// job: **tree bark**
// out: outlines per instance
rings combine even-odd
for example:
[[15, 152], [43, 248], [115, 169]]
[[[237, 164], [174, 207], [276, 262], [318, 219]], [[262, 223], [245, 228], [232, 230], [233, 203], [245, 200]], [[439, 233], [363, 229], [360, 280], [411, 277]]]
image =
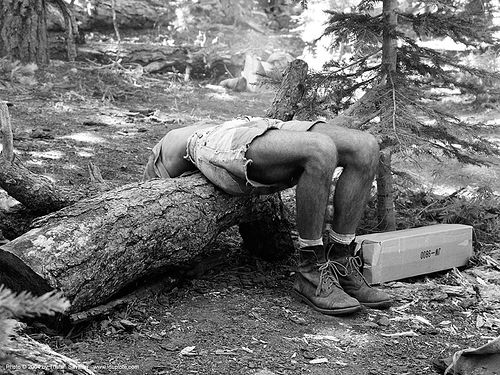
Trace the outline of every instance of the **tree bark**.
[[393, 190], [393, 180], [391, 168], [391, 158], [392, 156], [390, 150], [386, 149], [380, 152], [379, 164], [377, 176], [377, 213], [379, 225], [378, 224], [378, 229], [382, 231], [389, 231], [396, 230], [396, 225]]
[[[391, 153], [390, 149], [385, 149], [382, 143], [379, 164], [379, 173], [377, 177], [377, 189], [378, 193], [377, 208], [381, 230], [396, 230], [396, 222], [393, 192], [393, 180], [391, 172]], [[397, 64], [397, 41], [396, 28], [398, 23], [396, 10], [398, 6], [397, 0], [383, 0], [383, 17], [384, 23], [383, 34], [382, 57], [382, 73], [384, 73], [387, 86], [394, 90], [393, 83], [393, 77], [396, 72]], [[382, 106], [382, 116], [391, 117], [394, 127], [396, 119], [396, 102], [392, 101], [390, 105], [386, 105]], [[389, 116], [388, 111], [393, 111]]]
[[46, 5], [45, 0], [34, 0], [14, 1], [2, 0], [0, 11], [0, 34], [2, 41], [0, 55], [7, 55], [24, 63], [35, 62], [41, 65], [46, 65], [49, 61], [46, 18]]
[[271, 106], [266, 113], [268, 117], [287, 121], [292, 120], [299, 108], [301, 101], [306, 89], [306, 81], [308, 69], [308, 65], [303, 60], [297, 59], [291, 62], [283, 74], [283, 79]]
[[[209, 246], [220, 232], [236, 224], [244, 222], [279, 222], [282, 203], [278, 195], [264, 196], [233, 197], [221, 192], [200, 175], [164, 180], [154, 180], [143, 183], [126, 185], [93, 198], [82, 200], [71, 206], [39, 219], [32, 230], [3, 246], [0, 261], [8, 255], [12, 255], [32, 270], [30, 278], [20, 275], [16, 281], [17, 285], [5, 285], [13, 290], [32, 289], [34, 285], [40, 287], [42, 278], [45, 287], [59, 288], [72, 303], [71, 312], [76, 312], [106, 302], [128, 285], [141, 279], [158, 274], [175, 274], [175, 269], [185, 266], [209, 250]], [[281, 233], [262, 232], [269, 237], [276, 237], [274, 241], [268, 239], [268, 243], [280, 243]], [[279, 249], [268, 248], [266, 252], [271, 253]], [[9, 258], [7, 263], [16, 261]]]
[[382, 58], [382, 65], [386, 72], [387, 73], [396, 71], [397, 57], [397, 40], [396, 29], [398, 22], [397, 14], [396, 12], [398, 5], [398, 0], [383, 0], [383, 20], [384, 24], [383, 33]]

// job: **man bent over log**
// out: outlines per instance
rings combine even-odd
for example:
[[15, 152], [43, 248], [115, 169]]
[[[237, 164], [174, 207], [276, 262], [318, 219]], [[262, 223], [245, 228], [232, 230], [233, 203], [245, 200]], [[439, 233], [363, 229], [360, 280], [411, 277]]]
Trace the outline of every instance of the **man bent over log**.
[[[373, 308], [387, 308], [393, 303], [389, 295], [368, 285], [362, 274], [362, 260], [355, 252], [355, 231], [363, 213], [378, 163], [379, 148], [376, 140], [371, 134], [320, 121], [292, 121], [284, 122], [272, 119], [236, 120], [217, 125], [195, 125], [170, 131], [154, 148], [145, 170], [144, 179], [177, 177], [184, 173], [197, 169], [214, 184], [226, 192], [233, 195], [273, 193], [296, 185], [297, 228], [299, 235], [299, 263], [293, 287], [293, 293], [317, 311], [330, 315], [348, 314], [359, 310], [362, 305]], [[336, 185], [334, 199], [334, 217], [327, 243], [323, 243], [323, 226], [334, 169], [339, 166], [344, 168]]]

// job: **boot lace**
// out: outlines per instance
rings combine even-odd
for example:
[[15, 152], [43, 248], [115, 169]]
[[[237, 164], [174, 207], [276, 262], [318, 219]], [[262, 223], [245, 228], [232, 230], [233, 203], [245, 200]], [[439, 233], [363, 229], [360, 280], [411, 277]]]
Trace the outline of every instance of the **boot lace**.
[[320, 273], [319, 282], [316, 291], [316, 296], [319, 296], [324, 285], [326, 290], [330, 290], [333, 286], [341, 288], [339, 280], [339, 276], [347, 276], [347, 270], [345, 266], [338, 262], [331, 260], [327, 260], [326, 262], [317, 264]]
[[[346, 271], [346, 275], [345, 276], [349, 275], [350, 276], [356, 277], [360, 282], [364, 282], [367, 286], [370, 286], [366, 279], [362, 273], [363, 261], [359, 255], [357, 256], [352, 256], [347, 258], [347, 262], [345, 267]], [[343, 276], [345, 275], [340, 275]]]

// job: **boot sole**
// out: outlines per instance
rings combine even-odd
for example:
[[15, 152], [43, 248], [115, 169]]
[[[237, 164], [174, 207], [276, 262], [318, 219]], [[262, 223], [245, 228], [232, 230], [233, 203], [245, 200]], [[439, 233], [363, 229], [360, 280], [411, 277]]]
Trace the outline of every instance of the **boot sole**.
[[375, 302], [371, 303], [367, 302], [360, 302], [360, 304], [369, 308], [376, 309], [387, 309], [391, 307], [393, 303], [393, 301], [391, 300], [387, 300], [385, 301]]
[[361, 309], [361, 305], [349, 307], [334, 309], [324, 309], [317, 306], [305, 296], [295, 290], [292, 290], [292, 295], [300, 301], [305, 303], [311, 307], [315, 310], [323, 314], [328, 315], [342, 315], [351, 314], [360, 310]]

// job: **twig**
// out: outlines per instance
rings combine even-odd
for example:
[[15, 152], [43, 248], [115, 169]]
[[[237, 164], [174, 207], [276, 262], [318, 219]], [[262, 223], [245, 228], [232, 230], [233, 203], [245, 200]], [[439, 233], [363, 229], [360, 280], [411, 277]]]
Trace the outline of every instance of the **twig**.
[[7, 102], [1, 100], [0, 105], [0, 121], [2, 137], [2, 143], [3, 147], [2, 154], [3, 158], [10, 162], [14, 159], [13, 137], [10, 119], [9, 110], [8, 112]]
[[428, 209], [428, 208], [437, 203], [436, 201], [435, 201], [431, 203], [418, 212], [415, 217], [420, 217], [420, 215]]
[[114, 30], [116, 35], [118, 44], [122, 43], [121, 42], [121, 39], [118, 27], [116, 15], [116, 0], [112, 0], [111, 2], [112, 12], [112, 17]]

